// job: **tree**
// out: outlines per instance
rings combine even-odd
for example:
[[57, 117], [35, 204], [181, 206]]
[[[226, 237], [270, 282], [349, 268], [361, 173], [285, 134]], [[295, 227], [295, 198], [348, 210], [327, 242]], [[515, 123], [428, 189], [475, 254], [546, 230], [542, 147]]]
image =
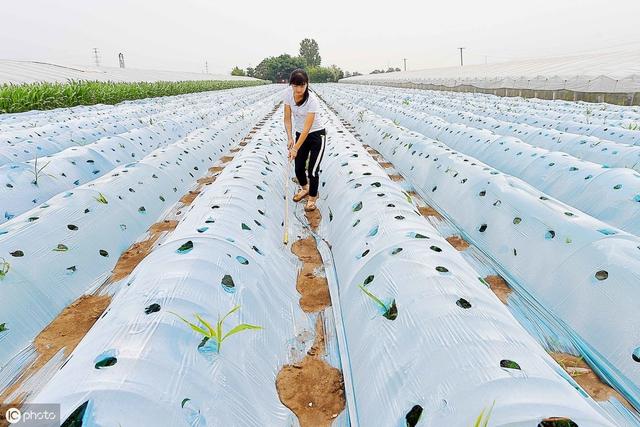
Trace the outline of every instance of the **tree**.
[[344, 77], [344, 72], [340, 68], [335, 65], [328, 67], [320, 67], [316, 66], [308, 67], [306, 70], [309, 76], [310, 82], [317, 83], [332, 82], [336, 82], [340, 79]]
[[319, 48], [317, 42], [313, 39], [304, 38], [300, 44], [299, 55], [305, 59], [308, 66], [314, 66], [318, 67], [321, 63], [321, 58], [319, 52]]
[[254, 77], [265, 80], [270, 80], [273, 82], [284, 82], [288, 81], [289, 76], [294, 69], [299, 68], [306, 68], [307, 64], [305, 59], [301, 57], [293, 57], [288, 54], [283, 54], [277, 57], [269, 57], [262, 60], [256, 67], [254, 71]]
[[245, 76], [245, 71], [237, 66], [235, 66], [231, 72], [231, 75], [234, 76]]
[[255, 77], [255, 69], [251, 67], [247, 67], [246, 71], [246, 75], [249, 77]]
[[343, 70], [338, 67], [334, 64], [329, 67], [330, 72], [332, 76], [332, 77], [331, 81], [336, 82], [340, 79], [344, 78], [344, 74]]

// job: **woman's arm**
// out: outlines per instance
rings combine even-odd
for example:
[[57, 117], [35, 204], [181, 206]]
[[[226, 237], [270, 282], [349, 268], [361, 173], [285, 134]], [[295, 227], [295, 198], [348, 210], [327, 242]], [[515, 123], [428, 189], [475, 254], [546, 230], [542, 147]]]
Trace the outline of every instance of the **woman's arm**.
[[314, 121], [315, 117], [315, 112], [309, 112], [306, 116], [304, 125], [303, 130], [300, 135], [298, 139], [295, 143], [291, 149], [292, 151], [292, 156], [290, 153], [290, 158], [295, 158], [298, 150], [302, 145], [306, 139]]
[[290, 105], [286, 104], [285, 103], [284, 110], [284, 117], [285, 129], [287, 134], [288, 142], [287, 148], [290, 149], [294, 144], [294, 140], [292, 134], [292, 128], [291, 109]]

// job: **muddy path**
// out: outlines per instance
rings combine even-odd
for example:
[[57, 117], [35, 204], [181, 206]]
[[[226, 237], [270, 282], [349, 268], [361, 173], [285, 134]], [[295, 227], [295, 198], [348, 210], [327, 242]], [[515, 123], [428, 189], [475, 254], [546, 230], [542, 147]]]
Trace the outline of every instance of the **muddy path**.
[[[326, 360], [326, 334], [325, 321], [331, 321], [331, 316], [325, 316], [326, 310], [331, 304], [329, 289], [321, 256], [316, 245], [315, 239], [309, 234], [291, 244], [291, 252], [296, 255], [302, 264], [296, 280], [296, 289], [301, 296], [299, 302], [300, 306], [304, 312], [316, 316], [315, 325], [315, 336], [313, 344], [302, 358], [284, 366], [278, 374], [276, 380], [276, 388], [281, 402], [295, 414], [299, 421], [301, 427], [329, 427], [345, 407], [344, 381], [340, 370], [330, 365]], [[310, 227], [315, 232], [321, 221], [319, 210], [304, 213]]]

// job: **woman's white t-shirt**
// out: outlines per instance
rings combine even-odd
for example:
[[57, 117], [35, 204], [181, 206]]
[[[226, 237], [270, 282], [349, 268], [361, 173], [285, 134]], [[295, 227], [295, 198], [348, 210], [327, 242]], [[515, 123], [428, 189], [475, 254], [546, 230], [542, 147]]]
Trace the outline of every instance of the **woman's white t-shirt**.
[[309, 132], [312, 132], [323, 129], [325, 125], [320, 108], [320, 104], [315, 94], [310, 91], [308, 99], [304, 104], [297, 106], [294, 97], [292, 85], [285, 88], [283, 100], [285, 104], [291, 107], [294, 125], [294, 130], [300, 133], [303, 131], [307, 113], [315, 113], [314, 121]]

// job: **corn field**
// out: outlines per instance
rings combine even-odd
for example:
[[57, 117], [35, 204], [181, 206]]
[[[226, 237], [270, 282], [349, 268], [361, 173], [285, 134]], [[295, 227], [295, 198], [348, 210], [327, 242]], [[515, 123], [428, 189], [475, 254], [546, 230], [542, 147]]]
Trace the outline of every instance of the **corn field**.
[[15, 113], [36, 110], [45, 110], [82, 105], [107, 104], [115, 104], [125, 100], [131, 100], [154, 97], [178, 95], [191, 93], [260, 85], [266, 83], [261, 81], [208, 81], [152, 82], [140, 82], [132, 83], [85, 81], [71, 81], [67, 83], [41, 83], [18, 85], [0, 85], [0, 113]]

